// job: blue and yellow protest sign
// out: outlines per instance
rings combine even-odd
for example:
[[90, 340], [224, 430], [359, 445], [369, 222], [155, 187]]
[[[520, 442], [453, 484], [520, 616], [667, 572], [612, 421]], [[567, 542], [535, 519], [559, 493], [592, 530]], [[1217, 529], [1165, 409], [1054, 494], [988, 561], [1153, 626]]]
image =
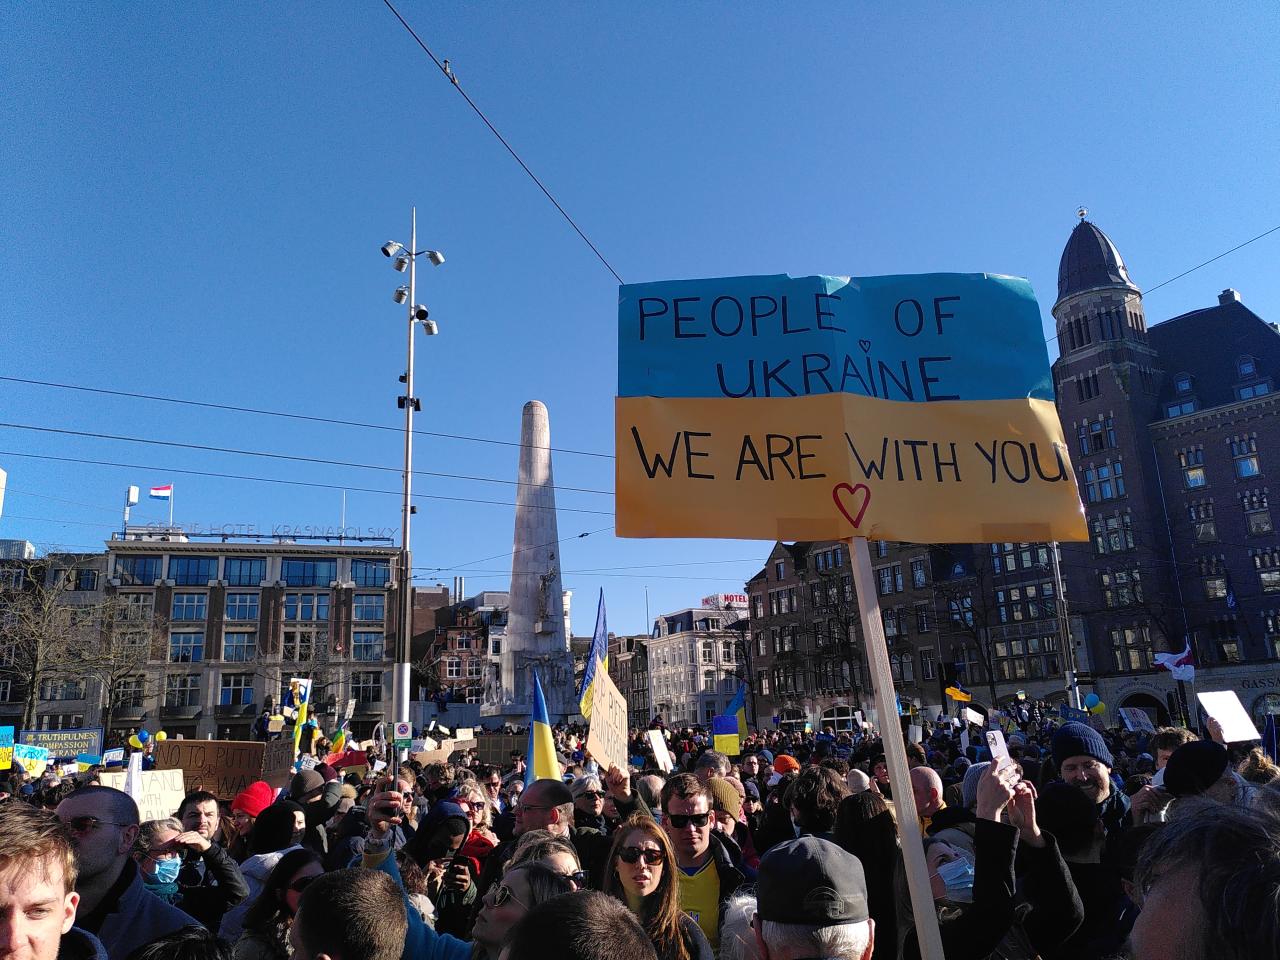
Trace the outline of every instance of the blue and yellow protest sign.
[[48, 766], [49, 756], [49, 751], [45, 748], [17, 742], [13, 747], [12, 761], [22, 767], [30, 777], [40, 777]]
[[15, 740], [15, 728], [11, 726], [0, 726], [0, 770], [10, 769], [12, 765], [13, 751]]
[[987, 275], [931, 274], [872, 278], [754, 277], [642, 284], [620, 288], [619, 398], [615, 401], [617, 533], [629, 537], [721, 537], [795, 540], [863, 537], [912, 543], [1087, 540], [1085, 519], [1050, 388], [1049, 365], [1036, 302], [1025, 280]]

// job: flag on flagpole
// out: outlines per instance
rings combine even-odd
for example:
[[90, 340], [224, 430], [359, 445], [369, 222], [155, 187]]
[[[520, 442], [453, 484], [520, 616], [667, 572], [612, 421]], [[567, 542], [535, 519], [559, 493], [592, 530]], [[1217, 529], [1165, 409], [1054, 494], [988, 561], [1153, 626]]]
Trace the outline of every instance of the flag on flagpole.
[[155, 487], [151, 487], [149, 491], [149, 498], [159, 500], [169, 500], [172, 498], [173, 484], [167, 484], [166, 485]]
[[1194, 682], [1195, 671], [1194, 662], [1194, 657], [1191, 651], [1188, 638], [1184, 651], [1180, 653], [1166, 652], [1155, 654], [1153, 658], [1156, 665], [1168, 669], [1176, 680], [1190, 682]]
[[945, 692], [950, 698], [959, 702], [970, 702], [973, 695], [958, 684], [946, 688]]
[[292, 700], [291, 704], [296, 710], [293, 737], [295, 753], [299, 748], [302, 730], [307, 720], [309, 703], [309, 697], [312, 681], [306, 678], [292, 677], [290, 681], [290, 696], [286, 696], [286, 705]]
[[534, 688], [533, 705], [530, 717], [529, 736], [526, 754], [527, 758], [525, 777], [526, 788], [537, 779], [561, 780], [562, 776], [560, 765], [557, 759], [555, 746], [543, 691], [536, 668], [533, 672]]
[[746, 683], [742, 681], [735, 696], [726, 710], [726, 714], [736, 719], [736, 734], [741, 739], [745, 739], [748, 734], [746, 715], [746, 701], [747, 687]]
[[608, 634], [603, 589], [600, 590], [596, 623], [592, 642], [578, 695], [581, 715], [590, 720], [593, 700], [593, 683], [598, 669], [607, 672], [608, 666]]
[[714, 749], [728, 757], [738, 756], [741, 752], [737, 718], [731, 714], [712, 717], [712, 730], [714, 741]]

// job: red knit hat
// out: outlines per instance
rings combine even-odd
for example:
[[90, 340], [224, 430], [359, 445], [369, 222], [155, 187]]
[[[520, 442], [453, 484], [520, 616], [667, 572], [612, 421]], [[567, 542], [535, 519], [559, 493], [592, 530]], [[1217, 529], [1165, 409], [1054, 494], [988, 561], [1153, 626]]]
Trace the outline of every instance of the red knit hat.
[[276, 790], [264, 781], [256, 781], [235, 797], [231, 806], [231, 812], [242, 811], [254, 818], [260, 815], [263, 810], [274, 802], [276, 795]]
[[776, 773], [781, 774], [794, 773], [800, 771], [800, 764], [794, 757], [784, 754], [778, 754], [773, 761], [773, 768]]

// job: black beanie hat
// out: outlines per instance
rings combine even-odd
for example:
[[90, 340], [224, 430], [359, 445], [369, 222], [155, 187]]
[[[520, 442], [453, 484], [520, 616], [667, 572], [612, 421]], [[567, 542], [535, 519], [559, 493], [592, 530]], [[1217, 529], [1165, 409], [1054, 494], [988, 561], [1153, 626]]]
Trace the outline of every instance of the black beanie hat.
[[1101, 735], [1091, 727], [1081, 722], [1069, 722], [1062, 725], [1053, 736], [1052, 747], [1054, 760], [1059, 770], [1068, 758], [1080, 756], [1089, 756], [1109, 768], [1114, 767], [1114, 760]]
[[1229, 757], [1227, 748], [1213, 741], [1204, 740], [1186, 743], [1176, 749], [1171, 755], [1164, 769], [1164, 785], [1166, 790], [1175, 797], [1195, 796], [1204, 792], [1221, 778], [1227, 768]]

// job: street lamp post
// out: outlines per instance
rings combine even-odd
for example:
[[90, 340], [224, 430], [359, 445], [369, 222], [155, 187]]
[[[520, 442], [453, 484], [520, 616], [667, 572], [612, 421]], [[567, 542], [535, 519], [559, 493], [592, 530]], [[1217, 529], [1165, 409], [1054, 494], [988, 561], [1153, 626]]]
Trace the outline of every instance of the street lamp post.
[[[411, 518], [415, 511], [411, 501], [412, 489], [413, 417], [422, 407], [414, 392], [415, 328], [420, 322], [426, 335], [438, 334], [437, 322], [429, 319], [428, 308], [416, 302], [416, 260], [424, 254], [432, 265], [439, 266], [446, 258], [437, 250], [417, 250], [416, 225], [416, 206], [411, 211], [410, 241], [407, 248], [395, 241], [390, 241], [381, 248], [384, 255], [391, 259], [396, 272], [408, 272], [408, 285], [397, 288], [393, 296], [394, 303], [407, 305], [407, 340], [406, 369], [400, 380], [405, 384], [405, 393], [398, 397], [398, 406], [405, 411], [402, 515], [401, 522], [401, 574], [400, 578], [401, 606], [400, 628], [397, 632], [392, 690], [391, 722], [408, 722], [410, 697], [410, 648], [413, 608], [412, 561], [410, 544]], [[394, 741], [394, 731], [386, 740]]]

